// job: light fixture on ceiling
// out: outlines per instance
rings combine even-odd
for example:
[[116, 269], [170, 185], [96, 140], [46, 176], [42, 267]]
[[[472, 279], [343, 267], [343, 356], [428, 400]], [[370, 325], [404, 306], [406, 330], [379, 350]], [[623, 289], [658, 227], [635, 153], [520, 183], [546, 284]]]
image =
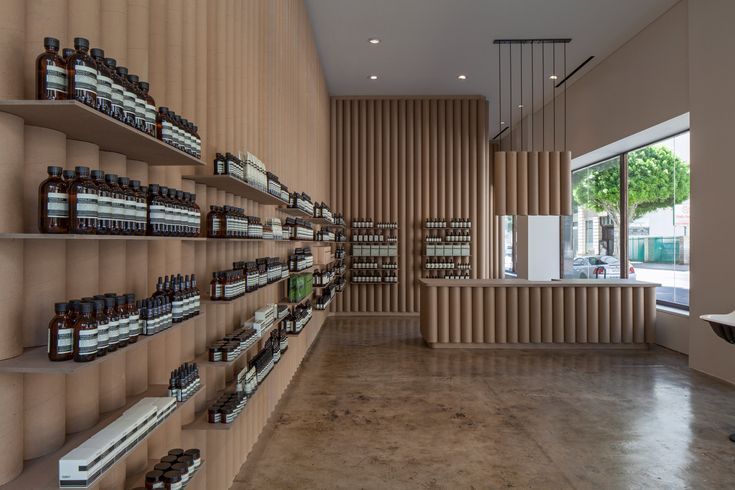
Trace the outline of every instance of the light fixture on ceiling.
[[503, 121], [500, 122], [501, 125], [505, 125], [505, 122]]
[[523, 104], [519, 104], [517, 107], [520, 109], [524, 108], [524, 105]]
[[467, 78], [467, 76], [463, 74], [460, 74], [456, 77], [460, 80], [466, 80]]
[[549, 79], [553, 80], [557, 80], [558, 78], [558, 76], [554, 74], [553, 74], [549, 76]]
[[368, 41], [371, 44], [375, 45], [380, 44], [381, 40], [378, 38], [369, 38]]
[[378, 76], [376, 75], [369, 75], [368, 79], [369, 78], [371, 80], [377, 80], [378, 78]]

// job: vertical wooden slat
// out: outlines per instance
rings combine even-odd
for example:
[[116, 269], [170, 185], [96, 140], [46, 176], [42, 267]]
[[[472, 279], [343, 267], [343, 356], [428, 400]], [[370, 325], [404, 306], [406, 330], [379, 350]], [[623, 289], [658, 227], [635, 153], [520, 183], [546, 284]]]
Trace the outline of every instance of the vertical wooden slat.
[[626, 287], [620, 288], [621, 292], [621, 317], [622, 343], [632, 343], [634, 337], [633, 333], [634, 327], [634, 313], [633, 309], [634, 307], [633, 303], [634, 299], [633, 292], [633, 288]]
[[521, 215], [528, 215], [528, 193], [529, 186], [528, 177], [528, 163], [529, 152], [521, 151], [517, 153], [517, 169], [516, 184], [517, 190], [516, 201], [516, 214]]
[[472, 289], [471, 303], [472, 311], [472, 333], [471, 340], [475, 343], [485, 343], [484, 330], [484, 324], [485, 320], [484, 313], [484, 307], [483, 288], [476, 287]]
[[529, 323], [530, 319], [530, 293], [529, 288], [523, 287], [518, 289], [518, 337], [517, 341], [521, 343], [530, 343], [530, 327]]
[[645, 288], [639, 287], [635, 288], [632, 288], [632, 295], [633, 307], [632, 318], [633, 342], [638, 343], [643, 343], [645, 340]]
[[532, 287], [530, 290], [530, 296], [529, 300], [530, 304], [530, 316], [529, 320], [530, 324], [530, 342], [535, 343], [542, 343], [542, 297], [541, 299], [542, 288], [536, 287]]
[[565, 303], [564, 301], [565, 291], [563, 287], [552, 287], [553, 309], [553, 341], [556, 343], [563, 343], [565, 338], [564, 323], [565, 316], [564, 315], [564, 307]]
[[621, 308], [622, 307], [621, 300], [621, 288], [617, 287], [610, 287], [610, 343], [621, 343], [622, 339], [622, 330], [623, 324]]
[[588, 297], [587, 292], [588, 288], [582, 287], [574, 288], [576, 293], [575, 304], [576, 309], [575, 313], [576, 321], [575, 319], [576, 330], [575, 341], [578, 343], [587, 343], [587, 321]]
[[555, 342], [554, 329], [554, 302], [552, 288], [550, 287], [540, 287], [541, 297], [541, 338], [543, 343]]
[[572, 183], [571, 160], [571, 152], [564, 151], [560, 153], [560, 206], [559, 213], [563, 215], [572, 215]]
[[527, 211], [527, 215], [534, 215], [539, 214], [539, 153], [534, 151], [528, 153], [527, 170], [527, 184], [528, 182], [527, 195], [528, 202]]
[[559, 215], [561, 206], [560, 167], [560, 155], [559, 151], [549, 152], [549, 215]]
[[489, 288], [483, 288], [484, 302], [484, 315], [485, 319], [484, 326], [484, 341], [487, 343], [495, 343], [496, 336], [495, 333], [495, 289], [487, 287]]
[[644, 309], [644, 337], [646, 343], [655, 343], [656, 312], [656, 288], [652, 287], [645, 288], [644, 297], [645, 304]]
[[549, 151], [538, 152], [538, 215], [548, 215], [550, 212], [550, 172]]
[[495, 289], [495, 343], [506, 343], [508, 335], [508, 313], [507, 288], [499, 287]]
[[565, 287], [563, 291], [564, 299], [564, 342], [569, 343], [575, 343], [576, 339], [576, 302], [575, 287]]
[[508, 152], [495, 152], [493, 164], [493, 183], [494, 181], [493, 189], [495, 210], [495, 214], [499, 216], [506, 215], [508, 211], [506, 197], [507, 187], [506, 172]]
[[511, 152], [507, 152], [506, 157], [506, 165], [505, 169], [506, 175], [506, 184], [505, 188], [506, 198], [506, 211], [508, 215], [517, 215], [517, 164], [518, 152], [513, 151]]

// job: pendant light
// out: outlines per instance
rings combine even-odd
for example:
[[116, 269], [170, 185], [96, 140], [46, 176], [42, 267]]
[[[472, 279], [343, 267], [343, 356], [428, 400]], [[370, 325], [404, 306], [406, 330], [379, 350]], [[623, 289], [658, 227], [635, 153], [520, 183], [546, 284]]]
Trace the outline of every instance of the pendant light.
[[[571, 168], [571, 152], [566, 149], [566, 83], [562, 94], [558, 97], [556, 80], [559, 76], [556, 70], [558, 56], [566, 82], [566, 46], [571, 39], [515, 39], [494, 41], [498, 48], [498, 93], [497, 110], [499, 131], [493, 139], [498, 149], [494, 154], [493, 171], [494, 215], [570, 215], [572, 211]], [[562, 123], [557, 131], [557, 98], [563, 99]], [[536, 88], [539, 81], [541, 85], [540, 110], [536, 110]], [[550, 50], [551, 75], [547, 75], [547, 54]], [[551, 101], [546, 104], [547, 85], [551, 85]], [[549, 112], [552, 120], [547, 129], [547, 104], [551, 105]], [[537, 75], [536, 64], [538, 59], [541, 64], [541, 74]], [[504, 98], [507, 98], [507, 115], [503, 112]], [[520, 73], [515, 77], [514, 65]], [[505, 73], [508, 84], [503, 84]], [[540, 125], [541, 136], [536, 134]], [[503, 63], [503, 51], [507, 63]], [[530, 98], [526, 96], [530, 86]]]

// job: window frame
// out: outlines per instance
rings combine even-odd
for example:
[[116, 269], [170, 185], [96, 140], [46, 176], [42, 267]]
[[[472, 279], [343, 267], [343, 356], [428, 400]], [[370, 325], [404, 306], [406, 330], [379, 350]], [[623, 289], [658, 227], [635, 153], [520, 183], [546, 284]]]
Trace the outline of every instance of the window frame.
[[[628, 254], [629, 222], [628, 221], [628, 154], [655, 144], [690, 132], [690, 128], [662, 137], [641, 145], [627, 149], [619, 153], [608, 156], [572, 170], [572, 172], [577, 172], [597, 165], [615, 158], [619, 158], [620, 172], [620, 215], [621, 219], [620, 240], [619, 246], [621, 258], [625, 257], [625, 262], [621, 261], [620, 275], [622, 279], [629, 279]], [[564, 240], [562, 220], [560, 218], [559, 223], [560, 231], [559, 235], [560, 247], [560, 277], [564, 277]], [[665, 307], [690, 312], [690, 306], [678, 303], [657, 299], [656, 304]]]

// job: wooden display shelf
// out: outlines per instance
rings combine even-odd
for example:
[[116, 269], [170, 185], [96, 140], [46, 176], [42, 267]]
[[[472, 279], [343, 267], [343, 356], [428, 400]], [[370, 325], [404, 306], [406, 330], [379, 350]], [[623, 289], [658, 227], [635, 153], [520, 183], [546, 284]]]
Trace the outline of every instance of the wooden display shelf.
[[[117, 419], [120, 415], [142, 399], [148, 397], [163, 397], [168, 396], [168, 385], [150, 385], [144, 393], [127, 398], [124, 406], [102, 415], [100, 421], [94, 426], [85, 430], [68, 436], [62, 447], [51, 453], [41, 457], [25, 461], [23, 471], [19, 477], [3, 486], [3, 490], [52, 490], [59, 489], [58, 460], [72, 450]], [[156, 427], [120, 458], [107, 468], [88, 488], [95, 488], [103, 478], [103, 475], [108, 474], [113, 471], [131, 455], [140, 444], [163, 427], [170, 420], [170, 416]], [[204, 383], [199, 390], [186, 401], [178, 403], [175, 411], [191, 403], [200, 393], [204, 393]]]
[[139, 336], [137, 342], [126, 346], [89, 362], [81, 362], [67, 361], [53, 362], [49, 360], [46, 346], [27, 348], [20, 356], [0, 361], [0, 373], [63, 374], [69, 374], [106, 361], [132, 351], [150, 342], [155, 338], [160, 338], [170, 332], [192, 323], [206, 315], [201, 311], [199, 315], [180, 323], [174, 324], [166, 330], [150, 336]]
[[[196, 357], [195, 363], [200, 366], [205, 366], [228, 367], [235, 365], [241, 358], [250, 352], [256, 347], [260, 347], [261, 341], [267, 340], [269, 333], [275, 328], [286, 318], [279, 319], [281, 320], [276, 319], [273, 324], [261, 332], [260, 338], [248, 348], [244, 350], [234, 359], [230, 361], [210, 361], [208, 357], [208, 349], [202, 354]], [[253, 321], [255, 317], [252, 317], [246, 321]]]
[[211, 242], [283, 242], [283, 243], [292, 241], [289, 239], [276, 239], [254, 238], [215, 238], [207, 237], [202, 239]]
[[278, 284], [290, 278], [293, 273], [290, 273], [289, 276], [267, 284], [267, 285], [260, 287], [255, 290], [233, 299], [229, 300], [213, 300], [208, 298], [204, 299], [201, 299], [201, 303], [211, 304], [215, 305], [222, 304], [230, 304], [242, 299], [247, 298], [251, 294], [261, 291], [273, 285]]
[[291, 275], [296, 275], [305, 273], [313, 271], [316, 267], [316, 265], [313, 265], [313, 266], [297, 271], [289, 271]]
[[76, 234], [56, 234], [34, 233], [0, 233], [0, 239], [48, 240], [113, 240], [136, 241], [150, 241], [169, 240], [192, 241], [205, 241], [210, 239], [203, 237], [153, 236], [117, 235]]
[[[269, 381], [276, 370], [282, 365], [283, 356], [288, 355], [289, 349], [281, 354], [281, 359], [278, 364], [274, 365], [271, 371], [263, 382], [258, 384], [258, 389], [248, 399], [247, 403], [238, 417], [229, 424], [221, 423], [208, 423], [208, 410], [209, 406], [196, 415], [194, 421], [189, 424], [183, 426], [181, 430], [205, 430], [226, 431], [231, 429], [235, 424], [239, 417], [248, 410], [248, 406], [255, 402], [254, 400], [262, 390], [261, 389], [262, 384]], [[224, 394], [230, 392], [234, 391], [236, 383], [236, 379], [226, 384], [225, 388], [216, 392], [212, 398], [212, 402]]]
[[283, 207], [276, 208], [281, 212], [289, 216], [298, 217], [306, 220], [310, 220], [314, 218], [313, 216], [304, 211], [299, 208]]
[[335, 225], [335, 224], [322, 217], [309, 217], [311, 218], [306, 218], [306, 220], [312, 222], [312, 223], [321, 225], [326, 226], [334, 226], [336, 227], [340, 225]]
[[331, 280], [325, 285], [313, 285], [312, 288], [315, 289], [324, 289], [334, 284], [336, 280], [340, 277], [338, 274], [335, 274], [334, 278]]
[[357, 285], [366, 285], [370, 286], [381, 285], [388, 285], [390, 286], [399, 284], [399, 282], [390, 283], [388, 282], [358, 282], [350, 281], [350, 284]]
[[[153, 467], [160, 462], [160, 459], [149, 459], [146, 469], [130, 477], [126, 478], [124, 489], [131, 490], [140, 487], [145, 487], [145, 474], [153, 470]], [[204, 474], [203, 470], [206, 463], [202, 457], [200, 465], [190, 477], [186, 484], [181, 488], [187, 488], [194, 482]]]
[[398, 271], [401, 269], [399, 268], [361, 268], [363, 269], [357, 268], [350, 268], [350, 271], [360, 272], [361, 271], [368, 271], [372, 272], [381, 271]]
[[56, 130], [66, 134], [68, 139], [83, 141], [98, 145], [100, 150], [114, 152], [126, 155], [130, 159], [143, 161], [153, 166], [206, 166], [205, 162], [97, 111], [75, 100], [58, 101], [38, 100], [0, 100], [0, 112], [10, 113], [24, 119], [26, 124]]
[[189, 180], [225, 191], [244, 198], [252, 200], [265, 205], [283, 205], [287, 203], [281, 199], [265, 191], [246, 182], [229, 175], [186, 175], [181, 178]]
[[343, 243], [348, 243], [352, 245], [398, 245], [399, 241], [391, 242], [385, 241], [381, 242], [369, 241], [364, 242], [360, 241], [348, 241], [350, 242], [345, 242]]
[[291, 302], [288, 298], [283, 298], [277, 303], [280, 304], [284, 304], [290, 307], [298, 306], [299, 305], [305, 302], [306, 300], [311, 298], [314, 292], [312, 287], [312, 291], [311, 293], [306, 295], [301, 299], [300, 300], [295, 302]]

